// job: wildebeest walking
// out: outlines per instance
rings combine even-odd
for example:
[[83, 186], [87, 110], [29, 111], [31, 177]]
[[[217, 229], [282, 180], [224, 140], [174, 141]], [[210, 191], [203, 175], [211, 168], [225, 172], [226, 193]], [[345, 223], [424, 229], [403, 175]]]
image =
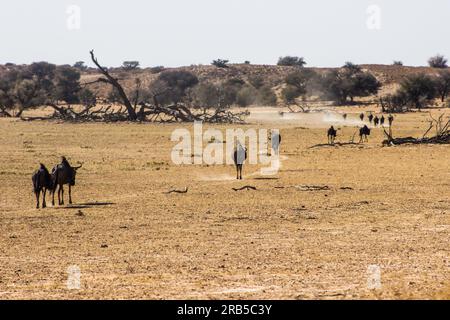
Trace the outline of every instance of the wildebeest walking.
[[61, 163], [55, 166], [52, 170], [53, 185], [52, 194], [52, 205], [55, 205], [54, 197], [57, 186], [58, 188], [58, 205], [64, 205], [64, 190], [63, 186], [68, 183], [69, 187], [69, 204], [72, 204], [71, 191], [71, 187], [75, 186], [75, 180], [76, 174], [78, 169], [82, 167], [82, 165], [76, 167], [72, 167], [63, 155]]
[[380, 120], [379, 120], [378, 116], [375, 116], [374, 121], [374, 125], [377, 126], [378, 126]]
[[236, 148], [235, 148], [233, 156], [233, 160], [236, 166], [237, 176], [237, 180], [242, 180], [242, 173], [243, 165], [245, 161], [247, 158], [247, 152], [246, 148], [241, 145], [239, 142]]
[[360, 128], [359, 132], [360, 138], [360, 139], [359, 143], [363, 142], [364, 138], [365, 138], [366, 142], [368, 142], [368, 136], [369, 136], [371, 131], [370, 128], [367, 127], [367, 125], [364, 125], [364, 127]]
[[368, 117], [370, 123], [372, 123], [373, 118], [374, 118], [373, 114], [370, 114]]
[[328, 130], [327, 137], [328, 135], [328, 143], [330, 144], [334, 144], [334, 141], [336, 137], [337, 133], [337, 132], [332, 125]]
[[275, 130], [271, 131], [271, 138], [270, 136], [272, 149], [274, 151], [275, 155], [278, 155], [281, 142], [281, 136], [278, 130]]
[[360, 120], [363, 121], [364, 119], [364, 115], [365, 117], [364, 113], [361, 113], [360, 116]]
[[53, 186], [51, 176], [47, 168], [41, 163], [39, 169], [33, 174], [32, 178], [33, 186], [33, 190], [35, 194], [37, 203], [36, 208], [39, 209], [40, 202], [39, 204], [40, 193], [42, 192], [43, 197], [42, 202], [42, 208], [46, 208], [46, 194], [47, 190], [52, 190]]

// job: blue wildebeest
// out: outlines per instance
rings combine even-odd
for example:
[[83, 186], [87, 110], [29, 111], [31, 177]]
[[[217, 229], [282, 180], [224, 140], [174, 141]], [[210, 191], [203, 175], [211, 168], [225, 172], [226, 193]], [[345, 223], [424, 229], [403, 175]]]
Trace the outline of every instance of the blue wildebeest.
[[270, 132], [270, 138], [273, 151], [274, 151], [275, 155], [279, 155], [280, 146], [281, 142], [281, 136], [278, 130], [274, 130]]
[[334, 141], [337, 135], [337, 131], [335, 130], [333, 126], [331, 126], [328, 130], [327, 137], [328, 135], [328, 143], [330, 144], [334, 144]]
[[239, 142], [238, 144], [234, 151], [233, 156], [233, 160], [236, 166], [237, 176], [237, 180], [242, 180], [242, 173], [243, 165], [245, 161], [247, 158], [247, 151], [245, 147], [243, 147]]
[[54, 197], [57, 186], [58, 188], [58, 205], [64, 205], [64, 191], [63, 186], [68, 183], [69, 189], [69, 204], [72, 204], [71, 191], [71, 187], [75, 186], [75, 181], [77, 170], [83, 166], [81, 165], [77, 167], [72, 167], [63, 155], [61, 163], [55, 166], [52, 170], [53, 187], [52, 192], [52, 205], [55, 205]]
[[359, 132], [360, 138], [360, 139], [359, 143], [363, 142], [363, 141], [365, 137], [366, 142], [368, 142], [368, 136], [370, 135], [371, 129], [366, 126], [368, 125], [364, 125], [364, 127], [360, 128]]
[[42, 202], [42, 208], [46, 208], [46, 194], [47, 190], [53, 190], [53, 185], [51, 176], [47, 168], [41, 163], [39, 169], [32, 175], [33, 190], [35, 194], [37, 203], [36, 208], [39, 209], [39, 204], [40, 193], [42, 192], [43, 197]]
[[379, 123], [380, 120], [377, 115], [376, 117], [375, 115], [374, 122], [375, 127], [377, 127]]

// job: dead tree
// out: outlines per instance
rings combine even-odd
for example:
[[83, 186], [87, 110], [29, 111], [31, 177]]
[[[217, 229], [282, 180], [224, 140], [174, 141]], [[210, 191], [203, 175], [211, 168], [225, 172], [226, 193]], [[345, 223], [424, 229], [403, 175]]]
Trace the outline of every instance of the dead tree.
[[13, 116], [7, 111], [5, 107], [0, 105], [0, 117], [7, 117], [9, 118]]
[[[107, 68], [101, 66], [94, 54], [93, 49], [90, 53], [93, 62], [101, 72], [103, 76], [91, 82], [84, 83], [85, 86], [97, 83], [105, 83], [111, 85], [117, 92], [120, 98], [122, 106], [120, 108], [111, 106], [98, 106], [94, 103], [86, 106], [80, 112], [69, 106], [60, 106], [51, 101], [45, 105], [53, 108], [54, 112], [51, 116], [45, 117], [21, 117], [21, 119], [26, 121], [41, 120], [57, 120], [75, 122], [86, 122], [90, 121], [97, 122], [138, 121], [163, 122], [187, 122], [202, 121], [208, 123], [243, 123], [245, 116], [249, 114], [248, 111], [240, 112], [233, 112], [225, 108], [209, 109], [197, 110], [182, 103], [177, 103], [169, 105], [162, 105], [159, 101], [161, 96], [174, 89], [169, 86], [164, 84], [152, 91], [149, 100], [143, 100], [141, 89], [142, 85], [141, 79], [136, 79], [135, 83], [136, 87], [130, 99], [123, 86], [119, 83], [119, 79], [110, 74]], [[1, 115], [3, 110], [0, 110]]]
[[[435, 118], [430, 114], [429, 126], [421, 138], [407, 137], [394, 138], [391, 133], [386, 132], [385, 128], [383, 127], [384, 134], [386, 135], [387, 139], [383, 141], [383, 146], [391, 146], [405, 144], [450, 144], [450, 120], [444, 121], [444, 114], [442, 114], [437, 118]], [[435, 131], [435, 135], [430, 137], [426, 136], [434, 129]]]
[[104, 78], [99, 78], [96, 82], [101, 82], [109, 84], [114, 87], [117, 91], [121, 99], [123, 104], [126, 108], [128, 113], [129, 120], [134, 121], [138, 120], [138, 116], [122, 86], [118, 81], [118, 79], [114, 78], [106, 69], [100, 65], [97, 59], [94, 54], [94, 50], [90, 50], [91, 59], [93, 62], [104, 76]]

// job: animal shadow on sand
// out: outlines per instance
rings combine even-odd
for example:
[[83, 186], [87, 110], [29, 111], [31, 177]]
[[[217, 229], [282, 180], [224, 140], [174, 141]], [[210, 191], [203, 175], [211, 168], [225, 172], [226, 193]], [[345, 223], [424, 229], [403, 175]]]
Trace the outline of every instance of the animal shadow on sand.
[[89, 208], [107, 206], [111, 206], [116, 204], [112, 202], [85, 202], [87, 203], [83, 203], [71, 205], [56, 207], [53, 208], [58, 209], [62, 209], [66, 210], [75, 209], [82, 209]]
[[277, 177], [256, 177], [252, 179], [256, 180], [279, 180], [279, 178]]

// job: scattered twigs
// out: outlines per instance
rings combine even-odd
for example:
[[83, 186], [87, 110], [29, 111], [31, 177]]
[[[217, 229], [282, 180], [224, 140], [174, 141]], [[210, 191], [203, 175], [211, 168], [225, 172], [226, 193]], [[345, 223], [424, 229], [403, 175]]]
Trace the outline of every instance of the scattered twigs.
[[246, 186], [239, 188], [231, 188], [235, 191], [250, 190], [257, 190], [257, 188], [256, 187], [247, 185], [248, 186]]
[[223, 108], [219, 108], [210, 112], [203, 110], [200, 112], [195, 112], [183, 104], [177, 104], [166, 106], [145, 104], [141, 104], [139, 114], [150, 119], [152, 121], [167, 122], [186, 122], [201, 121], [207, 123], [244, 123], [244, 116], [249, 115], [248, 111], [240, 112], [235, 113]]
[[351, 141], [349, 142], [336, 142], [333, 144], [326, 143], [322, 144], [317, 144], [310, 147], [309, 148], [309, 149], [321, 147], [336, 147], [340, 146], [357, 145], [361, 145], [359, 144]]
[[[296, 102], [295, 105], [295, 106], [299, 108], [301, 110], [296, 110], [290, 105], [286, 105], [286, 107], [289, 111], [289, 113], [309, 113], [311, 110], [309, 105], [304, 105], [304, 106]], [[281, 111], [278, 113], [282, 116], [286, 113], [282, 111]]]
[[[422, 136], [422, 138], [407, 137], [393, 138], [391, 134], [387, 133], [383, 126], [384, 133], [388, 139], [383, 141], [383, 145], [394, 146], [392, 145], [411, 144], [450, 144], [450, 119], [444, 124], [444, 116], [442, 113], [438, 118], [434, 118], [430, 113], [429, 127]], [[433, 128], [435, 129], [435, 135], [431, 137], [426, 137]]]
[[173, 193], [184, 194], [188, 192], [188, 187], [184, 187], [186, 188], [184, 190], [180, 190], [174, 189], [170, 190], [167, 192], [165, 192], [165, 194], [169, 194]]
[[330, 187], [326, 185], [325, 186], [311, 185], [299, 185], [295, 186], [295, 188], [301, 191], [317, 191], [330, 190]]

